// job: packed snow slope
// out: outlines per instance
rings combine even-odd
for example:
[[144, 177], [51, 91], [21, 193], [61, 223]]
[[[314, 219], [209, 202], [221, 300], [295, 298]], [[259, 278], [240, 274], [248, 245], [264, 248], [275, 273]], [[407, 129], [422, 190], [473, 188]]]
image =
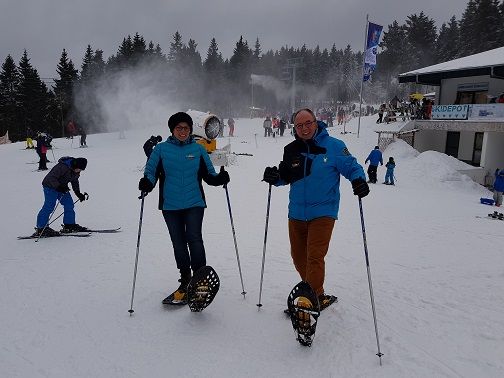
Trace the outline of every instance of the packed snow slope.
[[[299, 345], [283, 312], [290, 289], [300, 280], [291, 261], [287, 229], [288, 186], [272, 190], [261, 310], [258, 303], [268, 187], [261, 179], [264, 167], [279, 163], [283, 149], [294, 137], [263, 138], [262, 119], [236, 119], [235, 137], [218, 139], [219, 148], [230, 142], [232, 151], [254, 156], [234, 155], [234, 162], [228, 168], [231, 178], [229, 192], [246, 293], [243, 297], [224, 189], [205, 186], [207, 201], [203, 231], [208, 263], [220, 274], [221, 289], [213, 304], [201, 313], [191, 313], [188, 308], [164, 308], [160, 301], [179, 285], [169, 234], [157, 205], [157, 188], [145, 201], [133, 317], [129, 313], [140, 209], [137, 186], [145, 160], [141, 145], [152, 135], [169, 136], [167, 126], [126, 131], [126, 139], [119, 139], [117, 133], [88, 136], [88, 149], [77, 148], [77, 141], [54, 139], [54, 155], [48, 154], [50, 161], [66, 155], [87, 157], [89, 163], [80, 180], [82, 190], [89, 193], [89, 201], [76, 204], [77, 223], [94, 228], [123, 227], [120, 234], [94, 234], [87, 238], [66, 238], [18, 241], [15, 236], [31, 234], [43, 199], [41, 183], [45, 173], [35, 171], [37, 158], [34, 150], [25, 150], [22, 143], [0, 146], [1, 249], [0, 258], [0, 376], [8, 377], [348, 377], [504, 377], [504, 314], [503, 221], [476, 218], [496, 209], [479, 203], [479, 197], [491, 197], [491, 193], [457, 172], [461, 162], [435, 152], [418, 153], [402, 141], [394, 143], [384, 152], [384, 160], [393, 155], [396, 161], [396, 186], [373, 185], [369, 196], [362, 199], [383, 364], [379, 366], [365, 262], [358, 202], [348, 181], [342, 178], [340, 218], [336, 223], [326, 262], [326, 292], [338, 296], [340, 301], [322, 313], [312, 348]], [[358, 139], [356, 119], [346, 126], [351, 133], [342, 135], [340, 127], [331, 128], [330, 134], [344, 140], [361, 165], [376, 143], [375, 118], [363, 118]], [[378, 175], [382, 182], [386, 169], [379, 166]]]

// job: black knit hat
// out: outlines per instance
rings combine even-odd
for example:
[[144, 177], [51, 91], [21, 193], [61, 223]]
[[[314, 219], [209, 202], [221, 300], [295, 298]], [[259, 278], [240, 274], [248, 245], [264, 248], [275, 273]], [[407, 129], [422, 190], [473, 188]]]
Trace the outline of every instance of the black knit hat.
[[180, 122], [185, 122], [189, 125], [190, 129], [190, 133], [192, 134], [193, 130], [193, 123], [192, 119], [187, 113], [183, 112], [179, 112], [174, 114], [169, 118], [168, 122], [168, 126], [172, 134], [174, 129]]
[[72, 162], [72, 168], [76, 169], [77, 168], [83, 170], [85, 170], [87, 165], [87, 159], [85, 158], [75, 158]]

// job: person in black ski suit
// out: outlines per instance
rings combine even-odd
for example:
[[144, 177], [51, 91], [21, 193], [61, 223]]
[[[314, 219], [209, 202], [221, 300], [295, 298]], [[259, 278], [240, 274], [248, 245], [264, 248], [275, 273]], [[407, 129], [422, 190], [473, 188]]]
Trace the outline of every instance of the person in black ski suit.
[[53, 236], [58, 233], [48, 226], [49, 219], [56, 206], [57, 200], [64, 206], [63, 223], [64, 223], [62, 231], [66, 233], [86, 231], [88, 229], [75, 223], [75, 214], [73, 200], [69, 192], [68, 184], [70, 183], [75, 194], [81, 202], [85, 200], [86, 196], [80, 192], [79, 179], [81, 171], [85, 170], [87, 163], [87, 159], [83, 158], [61, 157], [58, 162], [43, 179], [42, 183], [45, 200], [43, 206], [39, 212], [37, 217], [36, 230], [34, 236]]
[[145, 153], [147, 157], [147, 159], [149, 158], [154, 148], [158, 143], [162, 141], [162, 137], [159, 135], [157, 136], [152, 136], [144, 143], [143, 148]]
[[47, 170], [47, 164], [48, 160], [46, 154], [47, 154], [47, 150], [52, 147], [50, 143], [52, 139], [48, 134], [42, 133], [38, 133], [36, 140], [37, 143], [36, 152], [39, 156], [39, 163], [38, 170]]

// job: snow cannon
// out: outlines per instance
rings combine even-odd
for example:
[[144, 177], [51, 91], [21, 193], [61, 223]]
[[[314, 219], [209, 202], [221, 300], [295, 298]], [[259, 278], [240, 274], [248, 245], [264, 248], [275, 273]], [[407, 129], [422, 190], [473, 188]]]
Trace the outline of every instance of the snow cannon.
[[217, 116], [208, 112], [203, 112], [192, 110], [188, 110], [187, 112], [191, 117], [193, 121], [193, 134], [196, 138], [199, 144], [203, 145], [209, 153], [216, 149], [216, 139], [222, 126], [221, 122]]

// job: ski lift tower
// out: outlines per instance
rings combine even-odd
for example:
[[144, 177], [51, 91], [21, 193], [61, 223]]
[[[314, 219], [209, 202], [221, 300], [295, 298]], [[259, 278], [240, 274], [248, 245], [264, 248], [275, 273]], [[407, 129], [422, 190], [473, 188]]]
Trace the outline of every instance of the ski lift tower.
[[287, 64], [284, 68], [284, 74], [293, 72], [292, 73], [291, 80], [292, 78], [291, 97], [291, 108], [293, 114], [295, 110], [296, 82], [296, 71], [298, 68], [302, 68], [306, 66], [305, 65], [303, 61], [303, 57], [296, 57], [298, 58], [293, 58], [287, 59]]

